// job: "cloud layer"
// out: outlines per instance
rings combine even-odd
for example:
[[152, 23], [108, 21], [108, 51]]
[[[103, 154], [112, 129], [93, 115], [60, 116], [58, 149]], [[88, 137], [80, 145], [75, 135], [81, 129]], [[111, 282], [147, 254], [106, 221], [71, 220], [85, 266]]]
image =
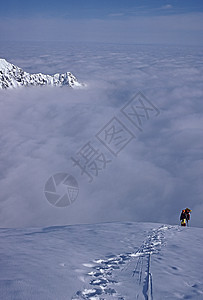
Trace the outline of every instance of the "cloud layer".
[[[22, 46], [18, 43], [13, 46], [9, 43], [1, 46], [0, 56], [30, 72], [52, 73], [69, 71], [88, 84], [88, 88], [81, 90], [73, 90], [66, 88], [36, 88], [2, 91], [0, 95], [0, 127], [1, 161], [0, 184], [1, 191], [0, 200], [0, 225], [5, 227], [28, 226], [44, 226], [56, 224], [67, 224], [125, 220], [161, 222], [177, 224], [180, 210], [186, 206], [192, 209], [192, 225], [203, 226], [202, 217], [203, 208], [202, 199], [202, 145], [202, 95], [202, 49], [193, 47], [188, 48], [172, 47], [89, 44], [43, 43], [39, 44], [27, 43]], [[160, 109], [161, 113], [157, 118], [150, 119], [145, 125], [143, 132], [134, 131], [136, 137], [107, 167], [92, 183], [88, 183], [87, 177], [81, 175], [79, 169], [73, 167], [70, 157], [76, 155], [77, 151], [90, 140], [100, 149], [105, 150], [95, 139], [95, 134], [114, 116], [121, 117], [120, 110], [139, 89], [147, 98]], [[49, 176], [58, 172], [67, 172], [75, 176], [80, 186], [79, 198], [71, 205], [63, 209], [56, 208], [50, 205], [43, 195], [44, 185]], [[132, 132], [133, 126], [127, 120], [126, 125]]]

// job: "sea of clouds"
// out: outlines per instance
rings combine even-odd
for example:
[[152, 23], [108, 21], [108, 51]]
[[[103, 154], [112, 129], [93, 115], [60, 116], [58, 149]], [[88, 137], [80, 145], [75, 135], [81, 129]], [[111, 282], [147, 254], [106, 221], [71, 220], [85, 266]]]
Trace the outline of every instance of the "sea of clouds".
[[[202, 130], [203, 126], [203, 83], [202, 47], [193, 47], [101, 44], [87, 43], [29, 43], [5, 42], [0, 45], [0, 57], [5, 59], [31, 73], [39, 72], [49, 74], [70, 71], [81, 81], [87, 84], [86, 88], [77, 90], [66, 88], [36, 87], [0, 91], [0, 218], [0, 227], [36, 226], [117, 221], [136, 221], [159, 222], [174, 224], [179, 223], [180, 210], [187, 206], [192, 209], [191, 226], [203, 226], [203, 204], [202, 200], [203, 190], [202, 182], [203, 164], [202, 152], [203, 146]], [[95, 135], [111, 118], [120, 114], [120, 110], [138, 91], [142, 91], [145, 96], [160, 110], [160, 114], [146, 122], [143, 132], [134, 131], [136, 138], [131, 141], [90, 184], [85, 175], [81, 175], [79, 168], [73, 166], [71, 159], [88, 141], [95, 141]], [[79, 183], [79, 195], [74, 203], [64, 208], [56, 208], [47, 201], [43, 192], [45, 183], [50, 176], [59, 172], [66, 172], [73, 175]], [[128, 129], [133, 130], [132, 124], [127, 122]], [[104, 150], [103, 146], [96, 143], [100, 150]]]

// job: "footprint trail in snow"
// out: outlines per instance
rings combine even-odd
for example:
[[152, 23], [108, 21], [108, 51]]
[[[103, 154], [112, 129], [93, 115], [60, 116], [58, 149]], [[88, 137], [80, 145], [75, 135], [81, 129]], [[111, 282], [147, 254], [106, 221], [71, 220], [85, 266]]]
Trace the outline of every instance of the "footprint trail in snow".
[[101, 259], [95, 260], [90, 264], [82, 264], [86, 267], [92, 269], [86, 275], [85, 282], [85, 286], [83, 290], [77, 291], [72, 300], [84, 299], [95, 300], [107, 300], [111, 299], [122, 300], [129, 300], [128, 295], [122, 295], [122, 282], [121, 284], [122, 273], [128, 272], [129, 280], [128, 284], [132, 283], [135, 296], [135, 299], [153, 300], [152, 276], [150, 269], [151, 256], [160, 252], [161, 248], [164, 244], [164, 231], [175, 227], [173, 226], [162, 226], [157, 229], [154, 229], [150, 231], [147, 237], [139, 248], [134, 252], [108, 256], [106, 259]]

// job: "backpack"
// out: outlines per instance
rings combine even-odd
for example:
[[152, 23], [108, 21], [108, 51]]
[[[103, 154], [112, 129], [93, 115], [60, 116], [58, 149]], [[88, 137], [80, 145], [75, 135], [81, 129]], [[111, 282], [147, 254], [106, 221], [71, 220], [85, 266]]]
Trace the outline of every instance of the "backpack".
[[182, 219], [181, 224], [181, 226], [186, 226], [186, 219]]

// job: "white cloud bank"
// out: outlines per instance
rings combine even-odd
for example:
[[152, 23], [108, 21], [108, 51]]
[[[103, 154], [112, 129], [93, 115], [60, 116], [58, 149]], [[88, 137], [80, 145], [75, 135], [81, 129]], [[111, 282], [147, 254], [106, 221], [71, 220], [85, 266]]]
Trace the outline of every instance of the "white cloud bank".
[[[202, 185], [203, 166], [202, 151], [203, 144], [202, 133], [203, 120], [202, 109], [202, 83], [203, 71], [201, 63], [202, 57], [202, 48], [193, 48], [145, 46], [133, 46], [70, 44], [30, 44], [12, 47], [7, 44], [1, 46], [0, 57], [5, 53], [6, 59], [19, 65], [28, 72], [42, 72], [52, 74], [56, 72], [71, 71], [81, 80], [89, 84], [87, 89], [77, 91], [65, 88], [34, 88], [0, 92], [0, 143], [1, 147], [0, 162], [0, 226], [6, 227], [27, 226], [43, 226], [57, 224], [66, 224], [109, 221], [149, 221], [169, 223], [178, 223], [179, 211], [186, 206], [192, 209], [192, 225], [203, 226], [202, 215], [203, 208], [202, 199], [203, 190]], [[95, 181], [89, 184], [85, 176], [81, 176], [79, 169], [73, 167], [70, 159], [88, 140], [94, 140], [94, 136], [113, 116], [118, 114], [120, 109], [134, 94], [138, 89], [143, 91], [150, 101], [160, 108], [161, 114], [147, 123], [144, 132], [137, 135], [136, 140], [132, 141]], [[50, 205], [43, 195], [44, 185], [49, 176], [58, 172], [68, 172], [75, 176], [80, 186], [79, 198], [71, 205], [66, 208], [58, 209]], [[128, 125], [132, 131], [132, 126]]]

